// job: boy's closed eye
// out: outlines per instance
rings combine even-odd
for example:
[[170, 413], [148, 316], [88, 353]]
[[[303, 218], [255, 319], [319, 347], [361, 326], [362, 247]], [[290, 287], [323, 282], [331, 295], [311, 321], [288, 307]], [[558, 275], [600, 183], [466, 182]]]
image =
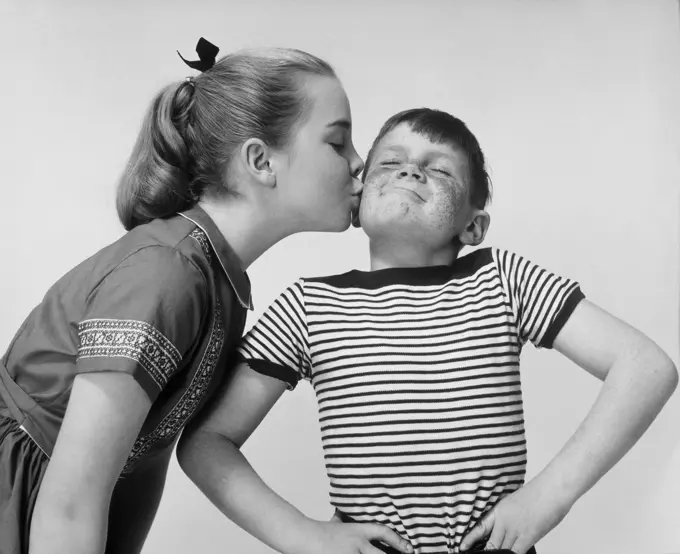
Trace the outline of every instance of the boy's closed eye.
[[431, 171], [444, 175], [448, 177], [452, 177], [452, 176], [451, 172], [447, 169], [438, 167], [435, 167], [431, 168]]

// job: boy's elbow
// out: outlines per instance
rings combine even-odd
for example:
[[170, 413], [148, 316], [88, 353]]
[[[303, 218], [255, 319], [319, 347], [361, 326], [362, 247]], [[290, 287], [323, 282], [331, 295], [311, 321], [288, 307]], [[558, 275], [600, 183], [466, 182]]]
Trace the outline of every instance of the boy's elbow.
[[666, 378], [668, 395], [670, 396], [674, 392], [677, 387], [679, 381], [679, 377], [677, 368], [673, 361], [664, 353], [665, 360], [664, 367], [664, 371]]
[[200, 457], [200, 453], [201, 449], [199, 437], [200, 432], [193, 429], [187, 428], [181, 435], [176, 448], [176, 455], [178, 463], [183, 472], [192, 480], [197, 466], [196, 460]]
[[653, 370], [653, 374], [656, 378], [659, 388], [664, 392], [666, 397], [669, 398], [677, 387], [679, 380], [678, 370], [672, 359], [658, 346], [654, 345], [653, 352], [649, 365]]
[[225, 445], [232, 445], [233, 443], [218, 433], [201, 426], [190, 426], [184, 430], [177, 444], [176, 455], [179, 465], [183, 471], [193, 482], [198, 483], [198, 479], [203, 478], [210, 472], [212, 467], [221, 460], [221, 452]]

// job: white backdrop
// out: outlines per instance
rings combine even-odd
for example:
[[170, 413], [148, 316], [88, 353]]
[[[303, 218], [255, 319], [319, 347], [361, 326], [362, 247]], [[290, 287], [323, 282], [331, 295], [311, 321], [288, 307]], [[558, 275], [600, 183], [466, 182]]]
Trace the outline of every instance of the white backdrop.
[[[656, 339], [678, 365], [680, 156], [680, 34], [677, 2], [670, 0], [396, 0], [388, 1], [124, 0], [4, 0], [0, 3], [2, 187], [4, 198], [0, 229], [1, 300], [0, 348], [4, 349], [21, 321], [59, 275], [121, 234], [114, 207], [114, 187], [151, 96], [165, 83], [192, 73], [176, 56], [176, 48], [190, 59], [197, 39], [203, 35], [227, 52], [244, 46], [279, 45], [302, 48], [330, 60], [344, 83], [352, 104], [357, 149], [364, 155], [383, 121], [397, 111], [422, 105], [451, 111], [469, 124], [487, 154], [495, 186], [487, 243], [513, 250], [554, 271], [579, 280], [587, 297]], [[680, 553], [680, 397], [678, 393], [635, 449], [575, 506], [564, 522], [539, 544], [540, 554]], [[312, 388], [304, 384], [283, 399], [244, 448], [250, 460], [276, 490], [308, 514], [322, 519], [330, 516]], [[556, 353], [527, 348], [522, 357], [529, 450], [529, 478], [540, 470], [570, 436], [595, 398], [599, 383]], [[270, 551], [222, 517], [198, 492], [173, 462], [161, 508], [145, 549], [150, 554], [183, 552], [263, 554]], [[360, 230], [334, 235], [308, 234], [290, 238], [269, 251], [250, 269], [256, 307], [248, 326], [294, 278], [368, 268], [367, 243]]]

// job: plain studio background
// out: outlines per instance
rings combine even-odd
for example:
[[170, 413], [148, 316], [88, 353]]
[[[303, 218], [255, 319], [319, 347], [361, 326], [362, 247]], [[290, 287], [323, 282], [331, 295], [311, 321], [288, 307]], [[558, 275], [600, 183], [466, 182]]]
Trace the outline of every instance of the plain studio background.
[[[123, 233], [114, 209], [114, 187], [153, 94], [166, 83], [195, 73], [177, 58], [176, 48], [191, 60], [197, 39], [204, 35], [225, 53], [245, 46], [280, 45], [302, 48], [330, 60], [343, 81], [352, 104], [357, 149], [364, 155], [383, 121], [398, 110], [421, 106], [441, 108], [462, 117], [477, 135], [488, 158], [495, 187], [488, 244], [511, 249], [553, 271], [579, 280], [588, 298], [649, 334], [678, 363], [679, 146], [680, 48], [677, 4], [673, 1], [455, 1], [231, 2], [223, 0], [106, 2], [4, 0], [0, 5], [2, 60], [2, 131], [3, 215], [0, 219], [2, 306], [0, 345], [3, 351], [23, 319], [58, 276]], [[648, 433], [626, 458], [575, 506], [564, 522], [539, 544], [541, 554], [680, 553], [680, 447], [680, 395], [676, 394]], [[311, 517], [330, 518], [313, 389], [304, 382], [277, 405], [244, 449], [250, 461], [273, 488]], [[536, 474], [569, 438], [595, 398], [600, 383], [556, 353], [527, 347], [523, 354], [523, 379], [529, 454], [528, 478]], [[149, 553], [186, 552], [256, 554], [270, 551], [217, 513], [173, 462], [159, 513], [144, 551]], [[359, 229], [342, 234], [303, 234], [280, 243], [251, 268], [256, 311], [250, 315], [248, 327], [294, 278], [368, 268], [367, 241]]]

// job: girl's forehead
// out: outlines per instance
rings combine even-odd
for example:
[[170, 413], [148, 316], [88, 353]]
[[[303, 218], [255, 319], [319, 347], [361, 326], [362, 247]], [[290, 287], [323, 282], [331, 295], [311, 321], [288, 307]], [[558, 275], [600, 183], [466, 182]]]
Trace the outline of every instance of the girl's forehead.
[[342, 85], [338, 79], [333, 77], [310, 75], [305, 78], [305, 92], [308, 101], [311, 105], [311, 119], [315, 120], [319, 124], [326, 125], [341, 119], [347, 120], [351, 121], [351, 115], [349, 101]]

